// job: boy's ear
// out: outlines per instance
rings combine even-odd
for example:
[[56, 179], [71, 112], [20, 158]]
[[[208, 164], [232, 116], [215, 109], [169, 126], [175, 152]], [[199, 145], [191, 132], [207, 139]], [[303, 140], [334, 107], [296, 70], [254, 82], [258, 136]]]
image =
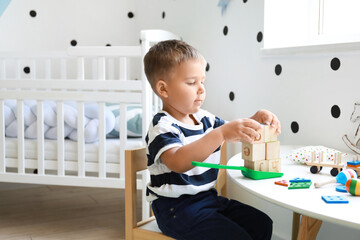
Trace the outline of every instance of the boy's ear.
[[158, 80], [156, 84], [156, 90], [159, 95], [160, 96], [164, 98], [167, 98], [168, 96], [167, 88], [167, 84], [166, 81], [162, 80]]

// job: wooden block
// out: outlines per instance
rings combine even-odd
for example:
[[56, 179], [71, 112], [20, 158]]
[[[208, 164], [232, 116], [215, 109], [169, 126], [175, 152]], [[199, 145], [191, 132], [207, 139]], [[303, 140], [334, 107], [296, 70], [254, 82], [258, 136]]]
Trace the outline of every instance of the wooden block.
[[265, 160], [249, 161], [245, 160], [244, 162], [244, 166], [247, 168], [252, 169], [256, 171], [269, 171], [269, 161]]
[[263, 125], [264, 131], [265, 132], [264, 135], [265, 135], [264, 138], [264, 142], [270, 142], [277, 141], [277, 134], [275, 128], [274, 128], [269, 125]]
[[253, 161], [261, 160], [265, 160], [265, 143], [260, 143], [252, 144], [245, 142], [243, 142], [242, 145], [242, 157], [244, 160]]
[[277, 159], [267, 160], [269, 163], [268, 171], [271, 172], [281, 172], [281, 158]]
[[254, 143], [264, 143], [265, 141], [265, 129], [264, 127], [265, 125], [258, 131], [260, 135], [260, 139], [255, 140]]
[[267, 160], [274, 159], [279, 159], [280, 157], [280, 142], [278, 141], [274, 141], [276, 142], [269, 142], [265, 143], [266, 147], [265, 159]]

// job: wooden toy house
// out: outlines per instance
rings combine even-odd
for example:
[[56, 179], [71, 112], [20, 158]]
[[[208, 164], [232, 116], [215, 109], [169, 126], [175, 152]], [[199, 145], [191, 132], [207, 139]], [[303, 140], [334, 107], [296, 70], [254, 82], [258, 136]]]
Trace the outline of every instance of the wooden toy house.
[[281, 172], [280, 144], [277, 138], [276, 130], [268, 125], [263, 125], [263, 128], [260, 130], [261, 138], [256, 141], [252, 144], [245, 142], [242, 143], [242, 157], [244, 160], [244, 167], [258, 171]]

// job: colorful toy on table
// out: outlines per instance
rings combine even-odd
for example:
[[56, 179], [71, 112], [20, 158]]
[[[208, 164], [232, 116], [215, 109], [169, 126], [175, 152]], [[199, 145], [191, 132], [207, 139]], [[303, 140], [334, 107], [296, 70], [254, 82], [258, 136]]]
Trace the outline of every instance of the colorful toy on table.
[[360, 180], [356, 179], [350, 179], [346, 182], [345, 186], [346, 186], [347, 193], [348, 192], [352, 195], [356, 196], [360, 196]]
[[359, 176], [360, 174], [360, 155], [354, 155], [352, 161], [348, 161], [347, 163], [347, 167], [348, 169], [352, 169], [356, 171], [358, 174]]
[[192, 166], [205, 167], [219, 169], [241, 170], [242, 174], [246, 177], [251, 178], [255, 180], [274, 178], [283, 176], [283, 173], [275, 172], [268, 172], [256, 171], [252, 169], [249, 169], [245, 167], [241, 166], [233, 166], [225, 165], [210, 163], [192, 161]]
[[357, 173], [352, 169], [345, 169], [339, 173], [336, 177], [328, 181], [320, 182], [318, 182], [314, 183], [315, 188], [318, 188], [330, 183], [339, 183], [345, 185], [348, 180], [350, 179], [357, 178]]
[[288, 187], [289, 186], [289, 182], [286, 180], [281, 180], [273, 182], [277, 185], [285, 186]]
[[345, 185], [338, 185], [340, 186], [336, 186], [335, 190], [338, 192], [345, 192], [346, 193], [347, 192], [346, 187]]
[[268, 172], [281, 172], [280, 142], [277, 139], [277, 134], [276, 129], [268, 125], [262, 125], [262, 128], [259, 130], [260, 138], [255, 140], [254, 143], [242, 142], [242, 157], [244, 160], [244, 166], [249, 169], [257, 171]]
[[300, 178], [293, 178], [295, 179], [291, 179], [290, 182], [311, 182], [311, 180], [310, 179]]
[[345, 165], [342, 161], [342, 155], [339, 151], [334, 154], [334, 160], [332, 161], [325, 161], [325, 154], [324, 152], [320, 152], [318, 157], [317, 158], [317, 154], [314, 150], [311, 155], [311, 160], [310, 162], [306, 162], [306, 165], [312, 166], [310, 168], [310, 172], [314, 174], [315, 174], [321, 171], [323, 167], [330, 167], [332, 168], [330, 172], [331, 176], [337, 176], [338, 174]]
[[290, 189], [305, 189], [310, 188], [310, 187], [312, 183], [311, 181], [309, 182], [303, 181], [305, 182], [291, 182], [289, 187], [287, 188]]
[[339, 203], [349, 203], [349, 202], [345, 197], [341, 196], [322, 196], [322, 198], [325, 202], [330, 204]]

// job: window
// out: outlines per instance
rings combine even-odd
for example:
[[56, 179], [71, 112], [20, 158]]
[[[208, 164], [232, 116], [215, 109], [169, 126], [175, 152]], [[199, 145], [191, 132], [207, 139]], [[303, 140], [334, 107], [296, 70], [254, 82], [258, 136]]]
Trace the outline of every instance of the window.
[[360, 14], [358, 14], [360, 10], [360, 0], [269, 0], [265, 0], [264, 27], [264, 48], [279, 48], [339, 43], [360, 42]]

